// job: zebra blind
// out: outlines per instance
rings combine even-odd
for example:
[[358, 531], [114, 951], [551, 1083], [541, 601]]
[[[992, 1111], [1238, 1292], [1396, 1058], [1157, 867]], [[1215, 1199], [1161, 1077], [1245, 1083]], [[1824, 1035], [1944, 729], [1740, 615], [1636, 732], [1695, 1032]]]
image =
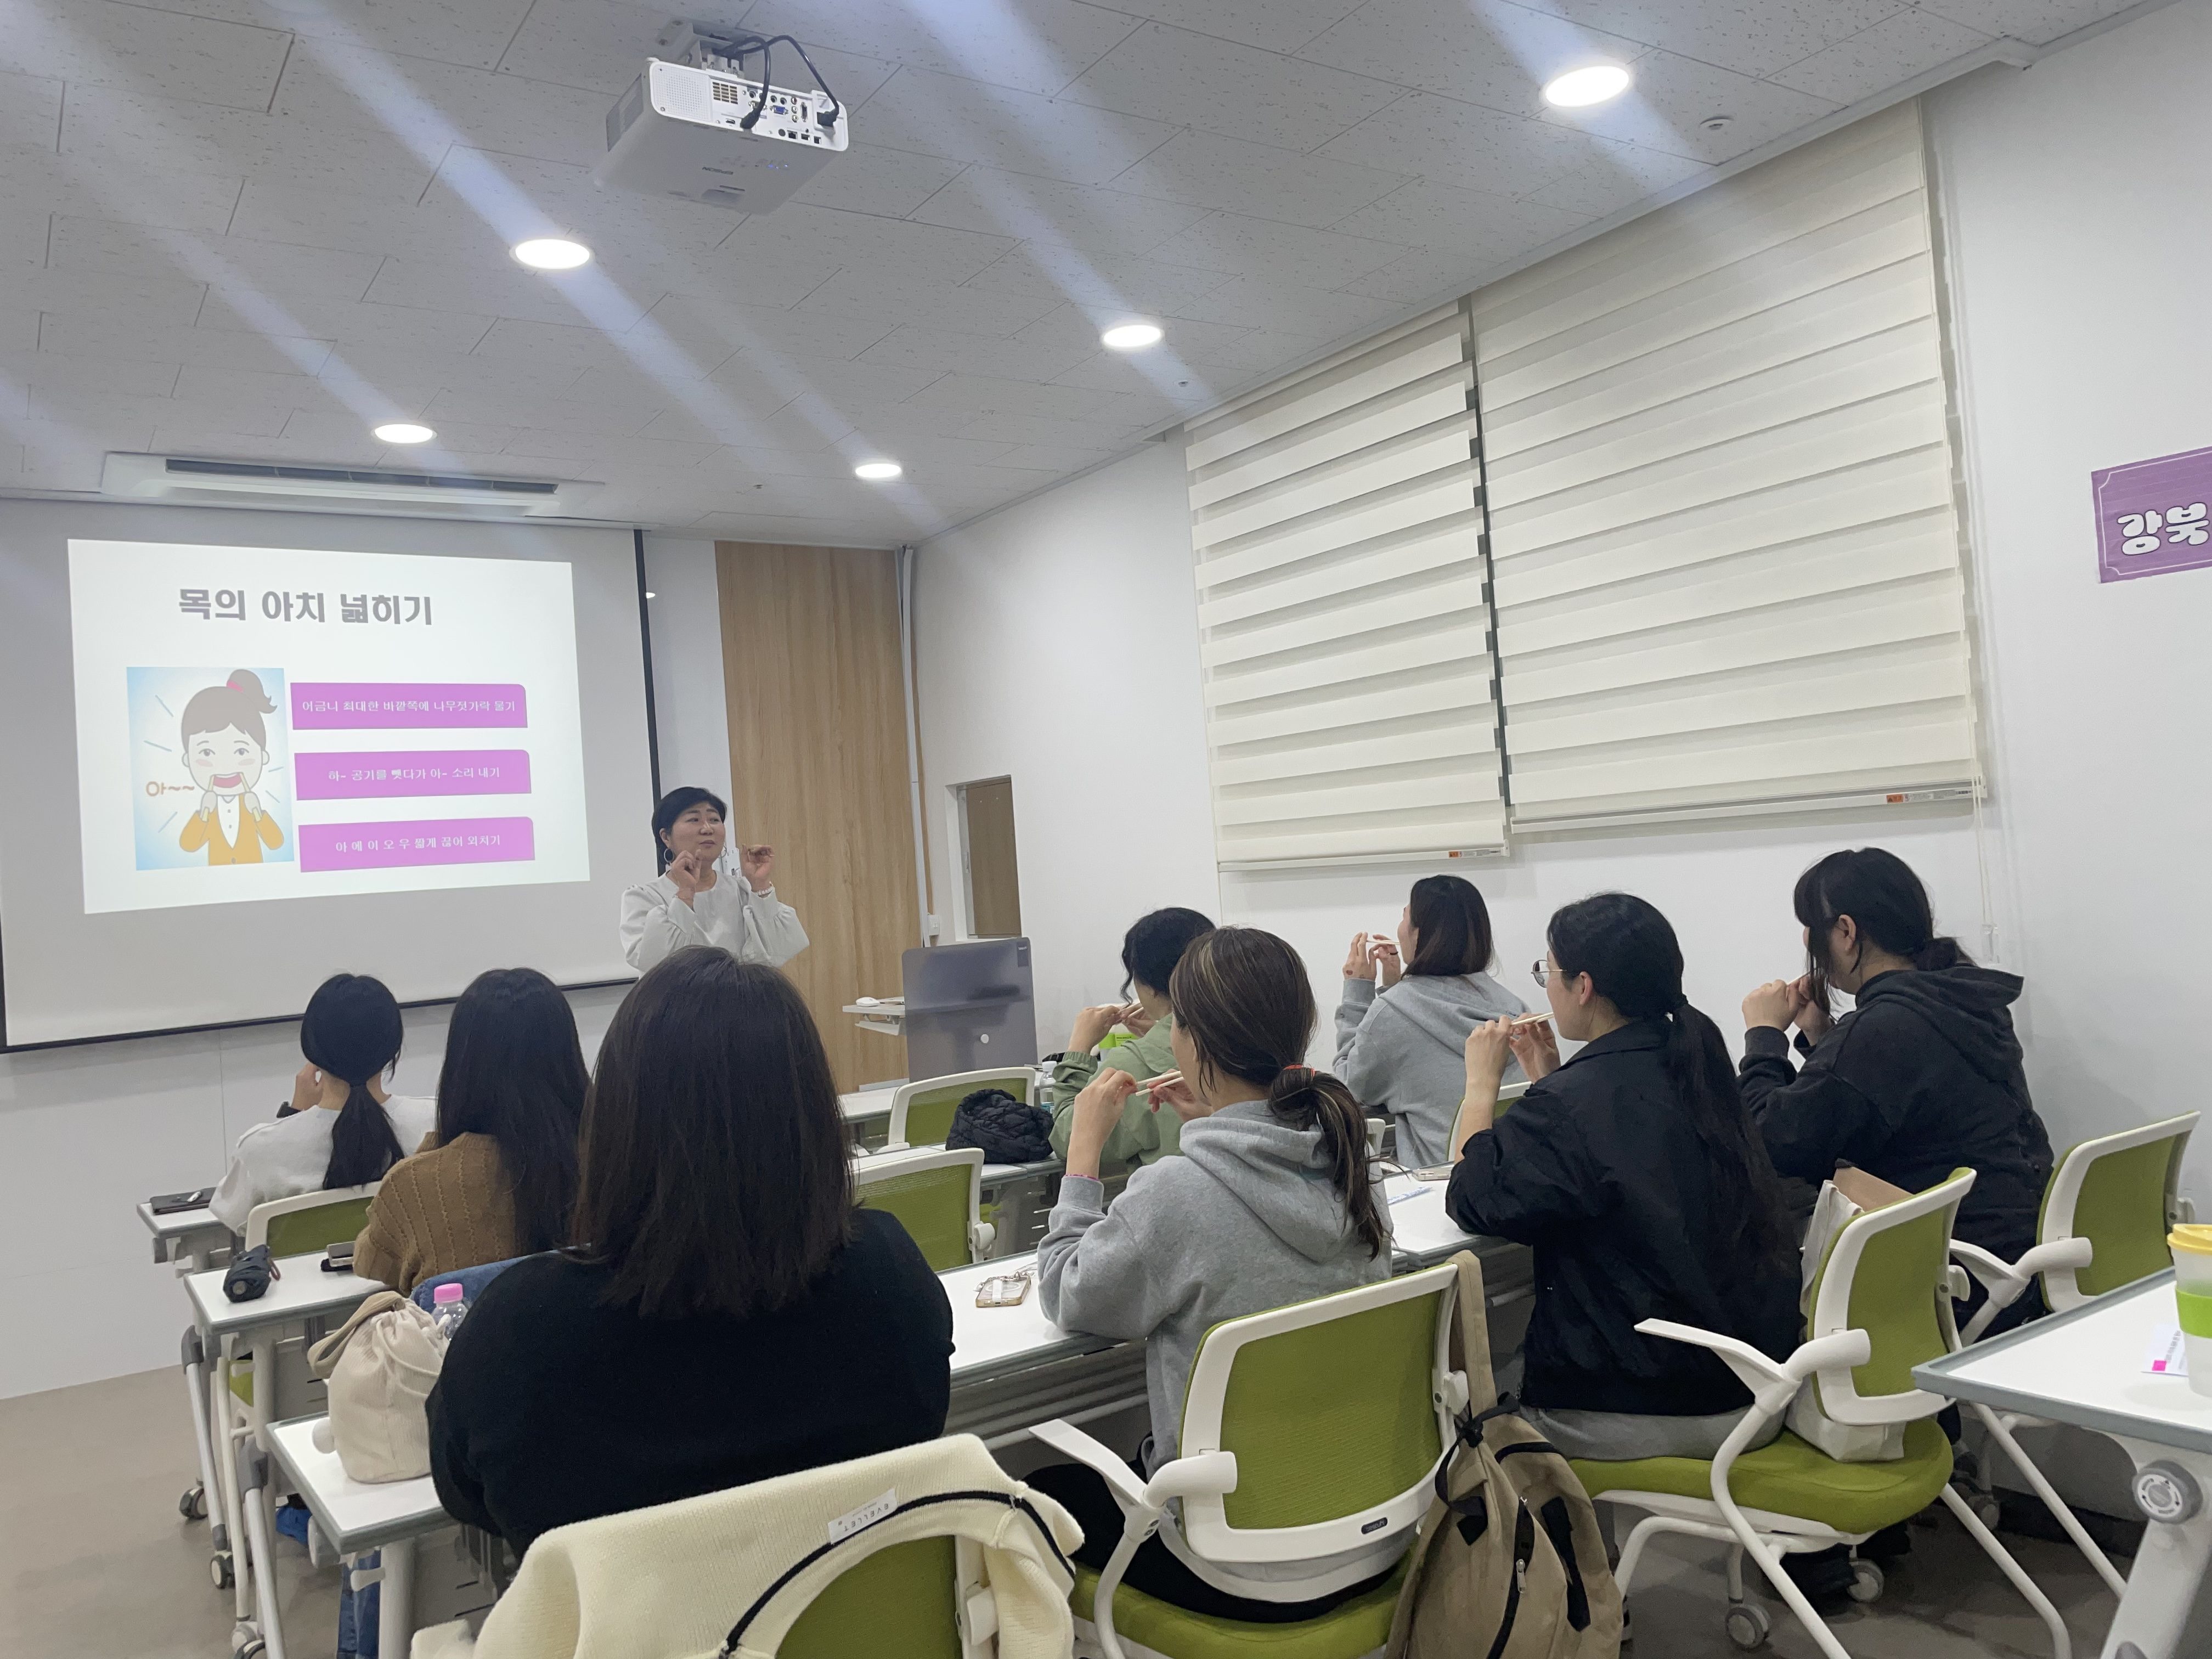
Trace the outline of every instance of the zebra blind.
[[1457, 305], [1413, 320], [1227, 406], [1187, 429], [1186, 441], [1218, 855], [1225, 868], [1476, 851], [1503, 846], [1504, 827], [1465, 315]]
[[1823, 805], [1872, 797], [1963, 793], [1978, 780], [1960, 552], [1930, 218], [1917, 106], [1907, 102], [1485, 289], [1472, 299], [1512, 818], [1517, 827]]

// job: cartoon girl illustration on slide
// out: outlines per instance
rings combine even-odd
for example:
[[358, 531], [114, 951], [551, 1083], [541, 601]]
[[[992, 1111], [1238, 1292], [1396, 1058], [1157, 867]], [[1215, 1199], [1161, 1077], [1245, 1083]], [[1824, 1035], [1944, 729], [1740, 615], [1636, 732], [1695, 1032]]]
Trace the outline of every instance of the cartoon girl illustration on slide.
[[186, 703], [180, 725], [185, 764], [201, 793], [198, 806], [185, 823], [179, 845], [187, 853], [205, 848], [210, 866], [262, 862], [264, 846], [272, 850], [284, 845], [283, 831], [275, 816], [264, 811], [255, 792], [269, 758], [264, 716], [276, 712], [255, 672], [243, 669], [231, 672], [225, 684], [200, 690]]

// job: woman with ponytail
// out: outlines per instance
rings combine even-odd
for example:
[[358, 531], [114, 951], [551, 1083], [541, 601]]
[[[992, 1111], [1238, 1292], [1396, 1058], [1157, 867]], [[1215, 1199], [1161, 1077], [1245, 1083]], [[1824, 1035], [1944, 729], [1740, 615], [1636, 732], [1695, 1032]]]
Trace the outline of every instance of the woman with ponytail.
[[[1818, 1183], [1843, 1159], [1906, 1190], [1920, 1191], [1966, 1166], [1978, 1176], [1956, 1218], [1956, 1236], [2014, 1261], [2035, 1242], [2040, 1202], [2053, 1163], [2047, 1133], [2032, 1103], [2009, 1008], [2024, 988], [2020, 976], [1975, 965], [1951, 939], [1936, 934], [1927, 891], [1908, 865], [1882, 848], [1837, 851], [1807, 869], [1794, 891], [1794, 911], [1804, 931], [1809, 972], [1794, 981], [1773, 981], [1746, 996], [1741, 1090], [1778, 1171]], [[2032, 1289], [1999, 1322], [2002, 1329], [2040, 1310], [2039, 1295]], [[1855, 1007], [1838, 1019], [1830, 1011], [1831, 989], [1851, 995]], [[1790, 1060], [1790, 1025], [1796, 1025], [1802, 1070]]]
[[[1799, 1331], [1797, 1255], [1776, 1178], [1746, 1112], [1719, 1030], [1684, 997], [1682, 952], [1667, 918], [1641, 898], [1608, 892], [1561, 908], [1547, 925], [1547, 957], [1534, 972], [1550, 1000], [1551, 1026], [1515, 1027], [1502, 1020], [1475, 1029], [1466, 1046], [1466, 1086], [1446, 1210], [1461, 1227], [1533, 1245], [1538, 1293], [1525, 1345], [1523, 1415], [1565, 1455], [1614, 1461], [1658, 1455], [1712, 1457], [1750, 1402], [1748, 1392], [1709, 1351], [1639, 1334], [1639, 1321], [1664, 1318], [1735, 1336], [1779, 1358], [1792, 1351]], [[1500, 1117], [1496, 1096], [1510, 1051], [1533, 1080], [1528, 1091]], [[1563, 1065], [1551, 1030], [1585, 1046]]]
[[[1142, 1458], [1146, 1472], [1176, 1455], [1187, 1376], [1204, 1334], [1216, 1323], [1389, 1278], [1391, 1270], [1389, 1222], [1370, 1165], [1363, 1109], [1342, 1083], [1302, 1064], [1317, 1019], [1310, 984], [1300, 958], [1282, 939], [1256, 929], [1225, 927], [1198, 936], [1183, 951], [1168, 985], [1176, 1071], [1141, 1085], [1128, 1073], [1105, 1068], [1076, 1100], [1064, 1179], [1037, 1261], [1044, 1313], [1068, 1328], [1145, 1341], [1152, 1432]], [[1140, 1548], [1127, 1573], [1130, 1586], [1193, 1612], [1233, 1620], [1276, 1623], [1309, 1618], [1370, 1588], [1396, 1564], [1391, 1551], [1353, 1586], [1322, 1599], [1289, 1602], [1247, 1597], [1199, 1575], [1156, 1535]], [[1109, 1213], [1099, 1177], [1102, 1151], [1139, 1086], [1178, 1114], [1181, 1153], [1135, 1170]], [[1121, 1516], [1102, 1478], [1079, 1465], [1040, 1470], [1030, 1481], [1067, 1505], [1085, 1528], [1079, 1560], [1103, 1568], [1121, 1532]]]
[[319, 1189], [337, 1189], [380, 1181], [392, 1164], [415, 1150], [434, 1126], [434, 1101], [387, 1094], [384, 1081], [401, 1052], [404, 1029], [398, 1005], [385, 984], [371, 976], [340, 974], [325, 981], [311, 999], [301, 1024], [301, 1045], [307, 1061], [296, 1076], [290, 1111], [245, 1132], [210, 1207], [224, 1225], [242, 1235], [250, 1210], [260, 1204]]

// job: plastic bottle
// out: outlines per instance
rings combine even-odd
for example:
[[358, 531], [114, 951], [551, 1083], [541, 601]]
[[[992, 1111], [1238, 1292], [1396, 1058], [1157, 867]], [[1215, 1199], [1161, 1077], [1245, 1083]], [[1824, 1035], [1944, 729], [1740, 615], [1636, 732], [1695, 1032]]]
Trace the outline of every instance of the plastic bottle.
[[468, 1310], [463, 1286], [458, 1283], [448, 1282], [437, 1286], [434, 1291], [432, 1316], [434, 1324], [444, 1337], [449, 1341], [465, 1317]]

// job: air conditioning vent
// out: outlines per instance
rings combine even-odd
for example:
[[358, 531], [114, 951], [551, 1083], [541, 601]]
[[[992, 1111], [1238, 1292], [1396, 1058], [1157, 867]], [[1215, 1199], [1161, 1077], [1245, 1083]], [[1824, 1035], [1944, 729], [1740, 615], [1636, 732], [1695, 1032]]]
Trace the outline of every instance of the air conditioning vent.
[[571, 481], [274, 464], [110, 453], [102, 472], [101, 492], [110, 496], [258, 507], [284, 506], [310, 510], [404, 513], [431, 516], [502, 517], [572, 517], [600, 485]]

